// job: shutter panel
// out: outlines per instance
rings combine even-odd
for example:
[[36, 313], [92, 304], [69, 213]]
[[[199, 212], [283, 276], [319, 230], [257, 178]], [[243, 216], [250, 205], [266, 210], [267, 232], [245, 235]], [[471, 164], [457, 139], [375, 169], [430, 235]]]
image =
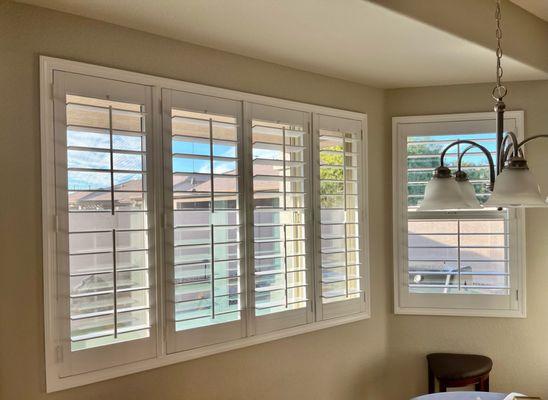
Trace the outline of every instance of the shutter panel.
[[326, 319], [366, 311], [365, 281], [366, 261], [365, 246], [366, 222], [363, 217], [364, 207], [364, 183], [365, 165], [363, 157], [362, 121], [317, 114], [314, 121], [315, 131], [315, 146], [318, 156], [316, 179], [317, 208], [319, 212], [316, 227], [318, 247], [317, 262], [318, 267], [317, 286], [319, 295], [318, 308], [318, 319]]
[[[416, 210], [424, 194], [424, 189], [432, 174], [433, 169], [439, 165], [439, 156], [445, 147], [456, 140], [465, 139], [476, 141], [487, 148], [496, 163], [496, 135], [492, 132], [493, 121], [475, 123], [463, 123], [457, 124], [411, 124], [402, 145], [405, 152], [402, 165], [406, 168], [407, 200], [407, 223], [406, 230], [407, 244], [404, 255], [407, 265], [403, 278], [406, 288], [400, 295], [407, 304], [416, 307], [429, 307], [434, 302], [439, 308], [483, 308], [493, 310], [515, 308], [516, 297], [512, 295], [517, 283], [517, 272], [510, 269], [511, 261], [518, 256], [510, 253], [512, 240], [516, 240], [516, 211], [485, 209], [454, 212], [421, 212]], [[468, 173], [480, 203], [484, 203], [490, 194], [485, 186], [489, 181], [489, 167], [484, 154], [478, 150], [472, 149], [467, 151], [463, 159], [463, 170]], [[456, 145], [448, 151], [444, 162], [455, 172], [459, 156], [469, 145]]]
[[250, 252], [253, 262], [250, 275], [251, 301], [254, 317], [251, 333], [258, 334], [308, 323], [314, 319], [311, 310], [313, 296], [312, 279], [312, 246], [310, 176], [310, 140], [309, 127], [310, 117], [309, 113], [249, 103], [246, 108], [249, 120], [248, 144], [252, 161], [249, 181], [253, 183], [250, 198]]
[[182, 92], [163, 90], [164, 141], [170, 153], [165, 157], [166, 217], [168, 225], [166, 232], [166, 246], [167, 262], [170, 268], [168, 285], [170, 293], [168, 299], [168, 351], [173, 352], [236, 339], [245, 335], [245, 287], [244, 283], [245, 263], [241, 134], [241, 102]]
[[54, 84], [56, 159], [56, 198], [59, 227], [57, 238], [59, 267], [63, 278], [60, 283], [59, 312], [64, 321], [61, 337], [66, 357], [64, 361], [65, 370], [73, 374], [146, 358], [155, 355], [155, 313], [151, 306], [154, 277], [152, 269], [154, 257], [154, 239], [151, 189], [153, 185], [152, 178], [148, 173], [151, 163], [149, 152], [152, 146], [150, 130], [151, 92], [149, 87], [55, 71]]
[[479, 294], [508, 295], [510, 287], [509, 260], [509, 234], [508, 219], [504, 212], [491, 218], [470, 215], [459, 219], [410, 219], [408, 223], [408, 243], [409, 289], [412, 293]]

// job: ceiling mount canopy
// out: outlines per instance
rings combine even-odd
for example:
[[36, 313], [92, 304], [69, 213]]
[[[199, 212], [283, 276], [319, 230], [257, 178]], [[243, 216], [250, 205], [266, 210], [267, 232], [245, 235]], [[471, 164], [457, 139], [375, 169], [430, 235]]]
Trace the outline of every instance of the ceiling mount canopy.
[[[456, 210], [463, 209], [477, 209], [482, 207], [477, 199], [475, 191], [466, 174], [462, 169], [462, 159], [471, 148], [478, 148], [484, 153], [489, 163], [490, 183], [486, 186], [492, 194], [485, 205], [489, 207], [548, 207], [548, 199], [542, 197], [540, 188], [528, 166], [527, 161], [524, 157], [523, 150], [524, 145], [534, 140], [542, 138], [548, 138], [548, 135], [536, 135], [519, 142], [513, 132], [504, 132], [504, 114], [506, 106], [503, 100], [509, 91], [502, 83], [503, 70], [501, 62], [502, 58], [502, 46], [501, 9], [500, 0], [497, 0], [495, 13], [497, 46], [496, 51], [496, 85], [491, 92], [495, 102], [497, 141], [497, 155], [496, 166], [490, 152], [483, 146], [474, 141], [468, 140], [458, 140], [450, 144], [441, 152], [440, 165], [435, 171], [433, 177], [426, 186], [424, 198], [419, 207], [420, 211]], [[467, 148], [459, 154], [457, 170], [454, 177], [449, 169], [444, 164], [444, 158], [449, 149], [460, 144], [469, 144]]]

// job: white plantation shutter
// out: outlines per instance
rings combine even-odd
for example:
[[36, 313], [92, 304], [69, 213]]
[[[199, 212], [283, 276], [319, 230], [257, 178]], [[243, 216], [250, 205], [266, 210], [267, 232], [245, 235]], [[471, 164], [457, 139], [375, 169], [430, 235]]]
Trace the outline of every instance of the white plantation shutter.
[[57, 233], [57, 256], [59, 273], [69, 279], [59, 279], [58, 314], [62, 321], [59, 340], [63, 374], [74, 374], [155, 356], [156, 327], [153, 303], [154, 263], [153, 198], [150, 194], [153, 189], [152, 177], [149, 173], [151, 163], [148, 155], [152, 145], [150, 118], [148, 114], [151, 110], [151, 91], [149, 87], [56, 71], [54, 77], [55, 134]]
[[298, 103], [49, 58], [41, 58], [44, 284], [47, 391], [55, 391], [228, 350], [368, 318], [368, 267], [366, 201], [365, 118], [363, 114]]
[[250, 103], [246, 107], [248, 129], [247, 144], [251, 154], [251, 165], [248, 170], [249, 181], [252, 185], [249, 201], [248, 216], [250, 223], [248, 232], [250, 261], [249, 287], [252, 291], [250, 301], [254, 315], [250, 333], [257, 334], [305, 324], [313, 321], [312, 306], [313, 295], [312, 278], [312, 242], [310, 176], [310, 113]]
[[[415, 207], [422, 199], [425, 185], [431, 177], [432, 167], [439, 164], [439, 156], [442, 150], [453, 141], [466, 139], [475, 141], [486, 147], [491, 153], [492, 157], [496, 161], [496, 135], [492, 133], [422, 136], [409, 136], [407, 140], [407, 162], [409, 220], [408, 258], [409, 262], [409, 291], [432, 293], [456, 293], [461, 292], [491, 294], [508, 294], [510, 288], [509, 265], [509, 240], [508, 211], [482, 210], [475, 212], [460, 213], [460, 218], [449, 218], [443, 213], [439, 219], [433, 219], [433, 214], [416, 212]], [[481, 203], [485, 202], [490, 195], [485, 185], [489, 183], [489, 166], [486, 158], [479, 148], [466, 152], [463, 161], [463, 168], [469, 175]], [[455, 170], [459, 156], [469, 145], [458, 145], [448, 151], [446, 159], [447, 166]]]
[[[481, 209], [452, 212], [420, 212], [417, 208], [423, 198], [425, 186], [431, 178], [433, 169], [439, 166], [440, 154], [446, 146], [457, 140], [470, 140], [478, 142], [489, 150], [496, 164], [496, 137], [493, 120], [489, 118], [473, 120], [444, 120], [442, 115], [440, 121], [409, 123], [400, 125], [397, 139], [399, 174], [398, 186], [402, 192], [398, 206], [405, 214], [405, 224], [400, 228], [404, 247], [400, 251], [400, 261], [403, 267], [400, 272], [399, 304], [411, 308], [463, 309], [478, 310], [517, 310], [519, 306], [519, 293], [520, 282], [519, 263], [521, 258], [518, 241], [520, 211], [512, 210]], [[479, 201], [483, 203], [489, 198], [489, 192], [485, 186], [489, 181], [489, 166], [485, 155], [478, 149], [468, 150], [468, 145], [464, 144], [453, 147], [448, 152], [444, 162], [455, 172], [459, 155], [466, 150], [462, 166], [474, 187]], [[518, 134], [516, 120], [511, 118], [504, 122], [507, 127]]]
[[316, 253], [317, 275], [317, 285], [319, 296], [317, 308], [319, 319], [326, 319], [366, 311], [364, 273], [366, 269], [364, 209], [364, 183], [365, 167], [362, 136], [362, 121], [319, 114], [315, 114], [314, 122], [315, 148], [317, 152], [316, 189], [317, 206], [319, 210], [316, 227], [318, 248]]
[[241, 102], [170, 90], [163, 90], [164, 133], [165, 148], [169, 150], [165, 157], [165, 169], [166, 257], [169, 268], [168, 281], [169, 286], [167, 308], [169, 336], [168, 350], [172, 352], [240, 338], [246, 333], [244, 272], [245, 266], [241, 129]]
[[457, 293], [503, 295], [509, 295], [511, 281], [509, 264], [510, 232], [509, 220], [506, 212], [493, 212], [491, 217], [486, 213], [479, 215], [470, 214], [462, 215], [458, 218], [429, 219], [423, 218], [409, 219], [408, 231], [409, 291], [417, 293], [442, 293], [446, 294]]

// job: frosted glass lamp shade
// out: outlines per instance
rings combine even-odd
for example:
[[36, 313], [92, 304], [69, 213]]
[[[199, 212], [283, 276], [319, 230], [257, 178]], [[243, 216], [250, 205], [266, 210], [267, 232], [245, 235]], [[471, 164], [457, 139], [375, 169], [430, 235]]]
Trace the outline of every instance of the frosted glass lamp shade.
[[470, 182], [458, 182], [454, 179], [450, 177], [439, 178], [434, 176], [426, 185], [424, 198], [420, 204], [418, 210], [424, 211], [452, 210], [482, 208], [475, 199], [476, 204], [471, 200], [470, 191], [474, 190]]
[[474, 186], [473, 186], [468, 179], [464, 181], [457, 181], [462, 196], [464, 201], [470, 208], [475, 209], [481, 209], [482, 207], [477, 198]]
[[528, 168], [504, 168], [496, 179], [493, 193], [485, 205], [491, 207], [547, 207], [548, 205], [545, 199], [542, 198], [539, 186], [536, 182], [532, 173]]

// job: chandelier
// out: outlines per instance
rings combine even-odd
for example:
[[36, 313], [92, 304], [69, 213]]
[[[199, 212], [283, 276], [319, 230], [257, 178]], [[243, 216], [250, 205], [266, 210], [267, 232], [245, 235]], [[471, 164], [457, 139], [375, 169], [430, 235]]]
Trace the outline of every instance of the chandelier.
[[[467, 173], [462, 170], [462, 160], [468, 151], [475, 148], [484, 153], [488, 161], [490, 181], [486, 188], [492, 193], [484, 206], [497, 208], [510, 207], [548, 207], [548, 198], [543, 200], [540, 189], [529, 169], [523, 151], [524, 145], [536, 139], [543, 138], [548, 138], [548, 135], [536, 135], [519, 142], [515, 134], [504, 130], [504, 120], [505, 104], [503, 100], [507, 93], [507, 88], [501, 83], [503, 72], [501, 64], [502, 54], [502, 46], [501, 11], [500, 0], [497, 0], [495, 13], [497, 46], [496, 51], [496, 85], [492, 92], [492, 96], [495, 101], [496, 125], [496, 163], [487, 148], [472, 140], [458, 140], [448, 145], [442, 152], [440, 158], [440, 166], [435, 169], [433, 176], [426, 186], [424, 198], [419, 207], [420, 211], [456, 210], [465, 209], [479, 209], [483, 207], [477, 199], [474, 187], [469, 180]], [[450, 149], [459, 145], [469, 145], [458, 155], [457, 168], [455, 175], [444, 163], [445, 156]]]

